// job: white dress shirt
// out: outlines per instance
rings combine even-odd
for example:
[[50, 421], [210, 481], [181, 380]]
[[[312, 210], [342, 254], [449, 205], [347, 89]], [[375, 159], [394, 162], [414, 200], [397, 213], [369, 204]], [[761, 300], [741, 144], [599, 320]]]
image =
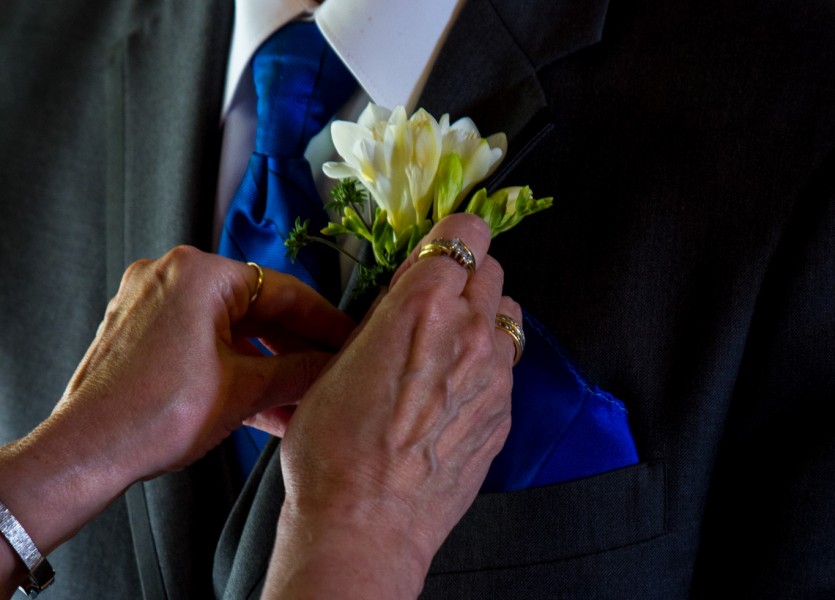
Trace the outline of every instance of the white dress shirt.
[[[400, 0], [327, 0], [320, 5], [314, 0], [236, 0], [234, 29], [228, 63], [222, 120], [224, 131], [214, 222], [214, 243], [216, 248], [229, 203], [244, 173], [253, 147], [257, 119], [255, 93], [251, 76], [250, 59], [262, 42], [281, 26], [297, 18], [313, 18], [328, 41], [360, 84], [362, 90], [338, 113], [337, 118], [355, 119], [369, 100], [389, 108], [401, 104], [412, 110], [439, 50], [463, 0], [424, 0], [417, 4]], [[324, 197], [329, 184], [321, 173], [321, 163], [334, 157], [327, 128], [311, 142], [307, 155], [311, 163], [316, 183]]]

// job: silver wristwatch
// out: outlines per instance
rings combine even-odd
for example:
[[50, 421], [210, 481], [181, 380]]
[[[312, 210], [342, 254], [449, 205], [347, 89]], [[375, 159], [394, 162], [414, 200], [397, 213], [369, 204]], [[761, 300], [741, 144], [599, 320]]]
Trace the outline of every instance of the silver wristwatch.
[[20, 523], [4, 504], [0, 501], [0, 532], [6, 539], [12, 548], [22, 560], [29, 572], [27, 582], [20, 586], [20, 590], [33, 598], [54, 581], [54, 571], [50, 564], [41, 554], [28, 534]]

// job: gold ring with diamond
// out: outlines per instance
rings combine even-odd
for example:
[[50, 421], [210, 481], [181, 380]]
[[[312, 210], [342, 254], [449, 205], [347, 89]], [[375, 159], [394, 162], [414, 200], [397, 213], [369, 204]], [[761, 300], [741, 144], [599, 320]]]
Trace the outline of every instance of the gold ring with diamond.
[[521, 358], [525, 346], [526, 340], [522, 325], [518, 322], [509, 316], [504, 314], [497, 314], [495, 318], [495, 327], [508, 334], [513, 339], [515, 350], [513, 366], [517, 364]]
[[458, 238], [454, 238], [450, 240], [439, 238], [432, 241], [422, 247], [418, 255], [418, 259], [443, 255], [448, 256], [468, 270], [468, 282], [476, 271], [476, 263], [475, 258], [472, 252], [464, 242]]
[[263, 286], [264, 278], [264, 272], [261, 266], [254, 262], [247, 262], [247, 265], [255, 268], [258, 274], [258, 278], [255, 290], [250, 297], [249, 304], [252, 305], [256, 300], [258, 298]]

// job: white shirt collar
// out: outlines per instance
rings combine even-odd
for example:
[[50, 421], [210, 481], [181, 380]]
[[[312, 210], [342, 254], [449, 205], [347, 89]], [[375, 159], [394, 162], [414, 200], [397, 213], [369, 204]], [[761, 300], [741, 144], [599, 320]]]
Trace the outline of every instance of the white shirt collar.
[[457, 0], [422, 0], [418, 3], [390, 0], [328, 0], [315, 12], [315, 19], [325, 37], [375, 103], [390, 108], [402, 103], [410, 112], [415, 103], [461, 2]]
[[463, 0], [423, 0], [419, 3], [391, 0], [328, 0], [318, 7], [316, 0], [236, 0], [235, 22], [228, 65], [223, 115], [227, 113], [241, 77], [254, 51], [277, 28], [299, 16], [312, 13], [322, 32], [374, 102], [390, 108], [402, 103], [411, 111], [462, 1]]

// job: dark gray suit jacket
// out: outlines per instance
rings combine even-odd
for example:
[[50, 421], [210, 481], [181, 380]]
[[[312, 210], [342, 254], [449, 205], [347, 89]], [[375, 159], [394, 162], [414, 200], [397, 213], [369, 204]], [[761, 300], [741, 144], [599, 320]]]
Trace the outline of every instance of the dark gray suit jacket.
[[[480, 497], [438, 554], [425, 585], [426, 598], [821, 598], [835, 596], [835, 429], [819, 414], [835, 395], [835, 215], [833, 209], [835, 158], [835, 16], [825, 0], [723, 2], [568, 0], [468, 0], [420, 101], [430, 112], [472, 116], [483, 132], [507, 131], [511, 153], [491, 185], [530, 184], [539, 195], [555, 195], [555, 207], [497, 240], [491, 251], [506, 268], [506, 291], [554, 331], [592, 381], [625, 400], [642, 462], [634, 467], [543, 488]], [[105, 2], [6, 0], [0, 7], [0, 232], [2, 340], [0, 344], [0, 433], [3, 442], [23, 434], [48, 414], [91, 338], [124, 267], [137, 258], [158, 256], [178, 242], [208, 247], [219, 138], [217, 123], [231, 20], [231, 0], [159, 0]], [[266, 569], [283, 492], [276, 444], [272, 444], [241, 493], [222, 447], [184, 472], [139, 485], [54, 555], [59, 581], [51, 595], [56, 598], [256, 598]]]

